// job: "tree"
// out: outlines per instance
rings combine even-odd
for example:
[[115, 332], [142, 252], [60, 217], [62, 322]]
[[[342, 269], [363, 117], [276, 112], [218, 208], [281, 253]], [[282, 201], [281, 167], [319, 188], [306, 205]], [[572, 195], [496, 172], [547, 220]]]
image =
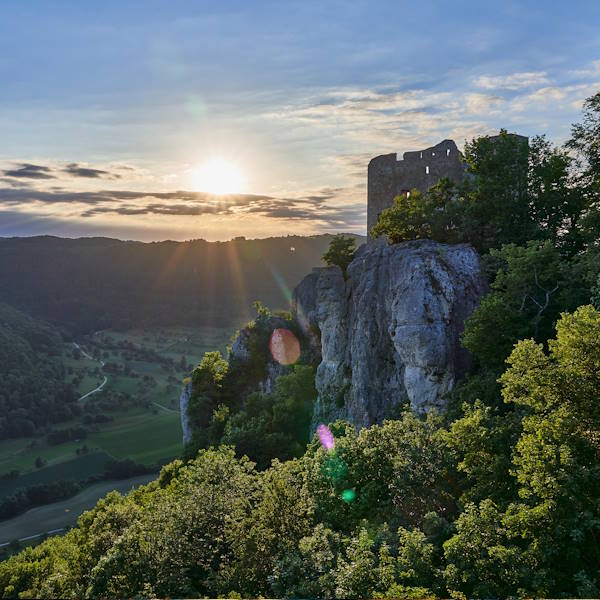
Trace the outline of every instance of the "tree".
[[222, 383], [227, 373], [229, 367], [228, 362], [224, 359], [219, 351], [206, 352], [200, 363], [194, 370], [192, 374], [192, 393], [188, 407], [188, 414], [194, 423], [201, 428], [208, 426], [214, 410], [217, 406]]
[[547, 240], [568, 254], [572, 256], [583, 249], [583, 241], [581, 224], [587, 209], [585, 195], [577, 184], [573, 158], [563, 149], [553, 147], [544, 136], [536, 136], [531, 140], [529, 149], [528, 193], [531, 216], [538, 230], [534, 237]]
[[577, 154], [578, 159], [581, 170], [581, 183], [593, 194], [598, 194], [600, 190], [600, 91], [583, 102], [583, 122], [573, 124], [571, 130], [571, 138], [567, 141], [566, 146]]
[[428, 219], [428, 208], [424, 195], [416, 189], [405, 195], [395, 196], [392, 206], [383, 210], [376, 225], [371, 230], [371, 236], [375, 238], [382, 236], [386, 236], [390, 244], [394, 244], [410, 240], [431, 237], [431, 226]]
[[340, 267], [345, 276], [348, 265], [353, 259], [354, 256], [356, 243], [354, 238], [346, 236], [342, 234], [338, 234], [333, 237], [330, 243], [328, 250], [322, 256], [323, 261], [329, 266], [336, 265]]
[[466, 321], [462, 341], [463, 345], [476, 357], [482, 366], [500, 372], [506, 359], [517, 340], [532, 336], [541, 342], [548, 339], [552, 332], [554, 323], [561, 310], [574, 308], [582, 297], [575, 293], [578, 285], [571, 285], [572, 272], [568, 263], [550, 242], [541, 243], [531, 241], [526, 246], [506, 245], [500, 250], [490, 250], [490, 256], [497, 261], [498, 269], [489, 294], [482, 301], [480, 305]]
[[375, 582], [375, 557], [372, 550], [373, 542], [366, 530], [361, 527], [356, 535], [352, 536], [345, 556], [340, 556], [336, 571], [336, 597], [345, 598], [366, 598], [370, 596]]
[[591, 302], [596, 309], [600, 311], [600, 273], [597, 278], [596, 284], [592, 290], [592, 293]]
[[463, 230], [475, 247], [481, 252], [485, 252], [492, 248], [497, 248], [506, 243], [522, 244], [533, 237], [534, 224], [530, 215], [527, 191], [528, 171], [528, 145], [526, 140], [502, 130], [499, 135], [494, 137], [485, 136], [477, 138], [465, 144], [465, 157], [468, 167], [469, 176], [465, 180], [461, 193], [468, 198], [463, 217]]
[[521, 340], [509, 358], [509, 368], [501, 377], [504, 401], [524, 407], [528, 411], [523, 420], [523, 432], [515, 448], [513, 460], [521, 501], [515, 508], [515, 526], [521, 539], [526, 540], [538, 566], [538, 572], [548, 574], [549, 592], [556, 596], [567, 594], [577, 577], [588, 585], [595, 580], [600, 566], [598, 539], [600, 532], [600, 385], [600, 313], [590, 305], [580, 307], [572, 314], [564, 313], [558, 323], [556, 339], [549, 342], [549, 353], [532, 340]]

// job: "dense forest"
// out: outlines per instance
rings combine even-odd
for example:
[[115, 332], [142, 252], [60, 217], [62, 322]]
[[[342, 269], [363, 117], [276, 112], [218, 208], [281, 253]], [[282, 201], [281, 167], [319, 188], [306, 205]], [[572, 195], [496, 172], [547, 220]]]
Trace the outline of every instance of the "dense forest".
[[50, 324], [31, 317], [5, 304], [0, 303], [0, 401], [0, 439], [32, 435], [44, 426], [68, 420], [81, 412], [76, 402], [77, 397], [71, 385], [65, 383], [65, 375], [62, 360], [63, 342], [60, 332]]
[[318, 265], [331, 239], [330, 235], [307, 237], [293, 236], [252, 240], [240, 238], [225, 242], [194, 241], [145, 243], [102, 238], [66, 239], [52, 237], [0, 238], [0, 299], [28, 313], [61, 325], [78, 334], [109, 328], [128, 329], [143, 326], [237, 325], [251, 318], [253, 301], [260, 297], [268, 306], [284, 308], [288, 305], [290, 291], [311, 268]]
[[[189, 406], [200, 432], [195, 441], [200, 450], [163, 468], [157, 481], [126, 496], [113, 493], [80, 518], [76, 528], [0, 563], [0, 589], [5, 597], [107, 597], [160, 596], [406, 598], [443, 597], [600, 597], [600, 93], [587, 99], [582, 121], [574, 126], [566, 147], [555, 148], [543, 138], [534, 138], [526, 149], [506, 132], [492, 145], [487, 137], [466, 143], [465, 156], [470, 175], [459, 188], [444, 180], [425, 194], [397, 198], [393, 207], [383, 213], [375, 232], [396, 243], [421, 237], [473, 244], [481, 253], [491, 291], [467, 321], [462, 341], [475, 357], [472, 372], [453, 391], [447, 412], [419, 417], [406, 408], [396, 419], [358, 431], [348, 422], [324, 424], [302, 452], [302, 433], [292, 427], [306, 423], [306, 404], [311, 398], [310, 358], [305, 355], [269, 394], [246, 393], [264, 368], [264, 324], [274, 316], [259, 312], [251, 369], [243, 374], [217, 353], [208, 353], [193, 374], [196, 392]], [[329, 258], [344, 264], [353, 245], [338, 243]]]

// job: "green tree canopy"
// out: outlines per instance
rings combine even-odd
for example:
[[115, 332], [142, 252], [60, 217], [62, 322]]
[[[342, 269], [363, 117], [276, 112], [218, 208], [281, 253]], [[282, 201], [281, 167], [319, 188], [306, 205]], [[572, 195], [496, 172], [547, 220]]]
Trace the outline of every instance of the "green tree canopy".
[[333, 236], [328, 249], [322, 256], [323, 261], [328, 265], [335, 265], [339, 266], [345, 275], [348, 266], [353, 259], [356, 247], [356, 242], [354, 238], [341, 234]]

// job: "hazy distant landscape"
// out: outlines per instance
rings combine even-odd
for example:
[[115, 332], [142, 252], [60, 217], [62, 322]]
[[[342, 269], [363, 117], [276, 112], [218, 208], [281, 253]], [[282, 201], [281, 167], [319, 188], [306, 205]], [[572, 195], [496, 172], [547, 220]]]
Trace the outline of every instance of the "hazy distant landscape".
[[263, 239], [238, 239], [225, 242], [194, 241], [145, 243], [102, 238], [68, 239], [44, 236], [28, 238], [0, 238], [0, 299], [27, 313], [62, 327], [71, 334], [88, 334], [109, 328], [122, 330], [174, 326], [190, 327], [208, 325], [232, 329], [253, 317], [253, 302], [260, 299], [265, 305], [275, 308], [287, 308], [292, 289], [313, 266], [319, 266], [332, 236], [326, 235], [303, 237], [291, 236]]

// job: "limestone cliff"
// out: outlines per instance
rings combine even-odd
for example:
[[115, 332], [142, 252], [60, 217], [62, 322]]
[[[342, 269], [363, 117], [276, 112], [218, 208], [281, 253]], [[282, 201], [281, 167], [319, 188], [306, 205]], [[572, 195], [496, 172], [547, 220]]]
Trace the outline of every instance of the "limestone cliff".
[[192, 384], [191, 381], [184, 385], [180, 398], [180, 416], [181, 420], [183, 441], [184, 445], [189, 443], [192, 438], [192, 426], [187, 411], [192, 391]]
[[346, 280], [338, 266], [317, 268], [301, 282], [294, 292], [293, 311], [305, 333], [321, 353], [321, 361], [317, 369], [316, 386], [319, 394], [313, 418], [313, 430], [319, 422], [346, 419], [360, 427], [371, 425], [393, 415], [399, 405], [408, 401], [417, 413], [443, 407], [445, 395], [468, 367], [469, 356], [458, 341], [465, 319], [475, 307], [486, 288], [477, 253], [468, 245], [449, 246], [425, 239], [391, 246], [382, 241], [360, 247], [348, 268]]

